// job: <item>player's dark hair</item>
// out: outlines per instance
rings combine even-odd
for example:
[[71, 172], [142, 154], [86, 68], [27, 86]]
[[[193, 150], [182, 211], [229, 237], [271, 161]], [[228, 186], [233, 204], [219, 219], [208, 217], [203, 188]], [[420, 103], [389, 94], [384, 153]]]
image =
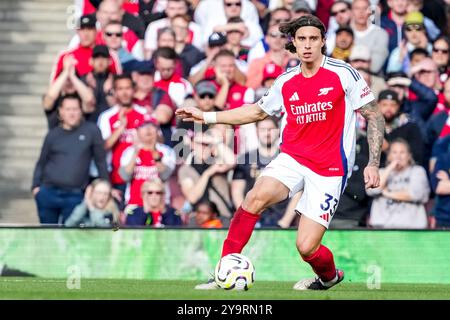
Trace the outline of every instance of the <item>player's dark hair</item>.
[[154, 61], [159, 58], [164, 58], [170, 60], [175, 60], [179, 57], [178, 56], [176, 52], [173, 48], [167, 47], [161, 47], [157, 49], [156, 49], [153, 56]]
[[[285, 49], [292, 53], [296, 53], [296, 49], [292, 41], [298, 29], [302, 27], [310, 26], [318, 28], [320, 31], [322, 39], [325, 39], [326, 29], [324, 25], [320, 20], [320, 19], [315, 16], [311, 15], [306, 15], [287, 23], [281, 24], [279, 28], [280, 32], [287, 34], [290, 41], [285, 45]], [[326, 45], [324, 44], [321, 50], [322, 54], [326, 54]]]

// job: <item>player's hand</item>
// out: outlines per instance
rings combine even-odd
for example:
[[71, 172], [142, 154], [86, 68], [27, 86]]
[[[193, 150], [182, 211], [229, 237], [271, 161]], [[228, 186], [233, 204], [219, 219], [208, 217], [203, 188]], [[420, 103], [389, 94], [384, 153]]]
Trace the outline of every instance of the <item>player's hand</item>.
[[194, 107], [184, 107], [186, 108], [181, 108], [176, 110], [175, 115], [179, 118], [184, 122], [186, 122], [205, 123], [203, 119], [203, 112], [200, 110]]
[[380, 186], [380, 181], [379, 168], [376, 166], [372, 165], [368, 165], [364, 170], [364, 178], [365, 188], [367, 189], [372, 188], [376, 188]]

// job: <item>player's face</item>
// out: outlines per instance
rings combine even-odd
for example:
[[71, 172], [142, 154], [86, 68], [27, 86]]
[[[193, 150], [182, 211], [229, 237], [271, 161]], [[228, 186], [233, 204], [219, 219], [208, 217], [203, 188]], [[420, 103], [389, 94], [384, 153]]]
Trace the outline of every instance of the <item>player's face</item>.
[[116, 100], [120, 105], [125, 106], [131, 106], [133, 98], [134, 93], [134, 89], [132, 83], [133, 82], [128, 79], [122, 79], [115, 82], [115, 96]]
[[300, 60], [304, 63], [311, 63], [322, 57], [321, 49], [325, 44], [325, 40], [326, 39], [322, 38], [320, 30], [318, 28], [311, 26], [306, 26], [298, 29], [293, 40], [293, 43], [296, 48], [296, 52]]
[[80, 104], [78, 100], [74, 99], [67, 99], [65, 100], [64, 100], [62, 105], [59, 110], [59, 116], [64, 126], [67, 126], [72, 128], [77, 126], [80, 124], [82, 117], [82, 112]]
[[92, 192], [92, 200], [93, 204], [96, 208], [103, 209], [105, 208], [110, 198], [110, 194], [111, 190], [109, 186], [107, 184], [103, 183], [98, 183], [100, 184], [96, 185]]

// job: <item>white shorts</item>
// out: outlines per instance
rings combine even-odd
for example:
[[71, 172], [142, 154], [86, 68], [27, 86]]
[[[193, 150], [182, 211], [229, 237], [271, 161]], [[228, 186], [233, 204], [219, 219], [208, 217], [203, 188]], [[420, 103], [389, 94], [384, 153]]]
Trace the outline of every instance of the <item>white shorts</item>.
[[267, 176], [276, 179], [282, 183], [290, 190], [289, 197], [291, 197], [298, 192], [303, 189], [303, 193], [295, 208], [296, 212], [304, 215], [322, 225], [327, 229], [336, 210], [339, 202], [340, 197], [345, 187], [346, 177], [337, 176], [333, 177], [322, 176], [302, 165], [290, 156], [285, 153], [281, 153], [265, 167], [260, 176]]

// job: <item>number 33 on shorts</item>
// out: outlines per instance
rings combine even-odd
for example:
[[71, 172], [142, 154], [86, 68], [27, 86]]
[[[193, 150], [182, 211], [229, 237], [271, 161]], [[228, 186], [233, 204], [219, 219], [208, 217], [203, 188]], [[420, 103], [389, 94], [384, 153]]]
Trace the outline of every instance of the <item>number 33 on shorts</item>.
[[320, 204], [320, 209], [325, 212], [325, 213], [320, 216], [323, 220], [329, 221], [336, 211], [338, 203], [337, 199], [331, 195], [325, 192], [324, 197], [325, 199], [323, 203]]

